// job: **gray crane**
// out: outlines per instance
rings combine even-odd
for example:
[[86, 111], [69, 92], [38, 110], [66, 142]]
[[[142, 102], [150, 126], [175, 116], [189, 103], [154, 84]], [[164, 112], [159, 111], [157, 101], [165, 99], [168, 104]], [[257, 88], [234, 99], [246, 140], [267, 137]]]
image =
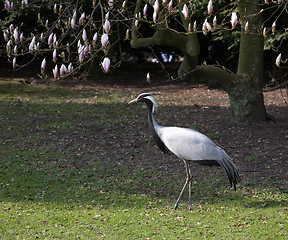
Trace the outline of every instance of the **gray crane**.
[[158, 106], [154, 99], [150, 93], [141, 93], [137, 98], [129, 102], [129, 104], [135, 102], [142, 102], [146, 103], [148, 111], [148, 119], [149, 127], [158, 146], [164, 153], [171, 152], [184, 161], [187, 177], [184, 185], [174, 206], [175, 211], [177, 209], [179, 201], [188, 183], [189, 186], [189, 209], [191, 209], [191, 188], [192, 176], [190, 164], [193, 161], [201, 165], [208, 166], [221, 166], [227, 174], [231, 187], [233, 186], [236, 191], [236, 185], [240, 180], [237, 168], [225, 151], [219, 147], [206, 136], [196, 130], [185, 128], [169, 126], [160, 126], [155, 120], [153, 114], [157, 107]]

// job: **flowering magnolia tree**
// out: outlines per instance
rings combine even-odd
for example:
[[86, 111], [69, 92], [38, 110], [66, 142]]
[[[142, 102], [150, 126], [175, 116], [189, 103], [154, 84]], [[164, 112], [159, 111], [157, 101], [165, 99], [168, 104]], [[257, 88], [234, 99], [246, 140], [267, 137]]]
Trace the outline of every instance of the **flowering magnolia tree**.
[[[71, 75], [90, 64], [98, 66], [106, 73], [111, 70], [111, 60], [114, 54], [113, 48], [121, 49], [121, 44], [124, 39], [129, 41], [133, 48], [153, 47], [157, 45], [176, 49], [184, 56], [178, 72], [179, 78], [198, 82], [202, 82], [223, 88], [229, 94], [231, 109], [237, 120], [264, 120], [268, 117], [263, 101], [262, 87], [263, 75], [263, 56], [265, 39], [269, 39], [269, 44], [273, 46], [273, 39], [282, 42], [287, 38], [287, 29], [283, 28], [277, 31], [277, 22], [283, 14], [287, 14], [287, 1], [281, 0], [258, 0], [240, 0], [236, 1], [210, 0], [205, 2], [178, 0], [139, 0], [135, 1], [123, 0], [100, 0], [84, 1], [64, 1], [54, 4], [44, 1], [30, 3], [26, 0], [16, 2], [5, 0], [4, 5], [6, 17], [1, 26], [5, 44], [5, 48], [1, 53], [6, 55], [15, 70], [22, 67], [42, 55], [42, 61], [39, 65], [39, 76], [46, 78], [52, 76], [56, 79]], [[224, 31], [227, 35], [240, 30], [240, 45], [237, 71], [234, 73], [221, 66], [203, 64], [198, 66], [200, 51], [199, 35], [215, 35]], [[37, 25], [32, 31], [24, 32], [28, 29], [21, 23], [9, 22], [9, 16], [20, 12], [37, 14]], [[282, 57], [281, 52], [277, 52], [278, 56], [275, 60], [275, 65], [280, 68], [286, 60]], [[19, 64], [17, 58], [25, 58], [30, 59], [23, 64]], [[146, 35], [147, 28], [152, 29], [154, 33]], [[266, 20], [265, 11], [273, 12]], [[47, 69], [47, 65], [52, 65], [52, 69]], [[278, 38], [273, 38], [279, 31]], [[114, 67], [118, 64], [113, 62]]]

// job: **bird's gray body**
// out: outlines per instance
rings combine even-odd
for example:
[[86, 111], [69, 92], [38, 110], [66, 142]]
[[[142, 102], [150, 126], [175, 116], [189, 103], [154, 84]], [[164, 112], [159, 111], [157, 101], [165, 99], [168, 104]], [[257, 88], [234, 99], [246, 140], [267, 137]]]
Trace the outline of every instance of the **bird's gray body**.
[[169, 126], [167, 127], [158, 125], [153, 116], [154, 110], [158, 107], [153, 97], [148, 93], [141, 93], [136, 99], [130, 102], [145, 102], [148, 109], [148, 121], [150, 129], [158, 146], [164, 153], [170, 151], [185, 162], [187, 177], [186, 181], [175, 206], [175, 210], [177, 208], [178, 202], [188, 182], [189, 184], [189, 193], [190, 207], [191, 205], [191, 201], [190, 197], [191, 191], [191, 181], [192, 179], [190, 166], [190, 162], [194, 161], [201, 165], [214, 166], [212, 165], [222, 166], [227, 174], [231, 186], [233, 185], [235, 190], [237, 183], [240, 179], [237, 168], [225, 151], [216, 145], [213, 141], [203, 134], [193, 129]]

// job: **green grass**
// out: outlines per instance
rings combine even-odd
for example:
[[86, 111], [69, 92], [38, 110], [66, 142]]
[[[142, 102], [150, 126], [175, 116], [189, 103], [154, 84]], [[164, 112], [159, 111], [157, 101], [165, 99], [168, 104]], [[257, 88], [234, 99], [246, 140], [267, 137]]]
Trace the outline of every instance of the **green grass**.
[[[236, 192], [228, 189], [224, 180], [211, 177], [198, 183], [194, 187], [192, 211], [188, 211], [187, 199], [181, 201], [179, 210], [173, 212], [172, 208], [182, 183], [177, 181], [184, 177], [180, 174], [172, 175], [156, 166], [138, 165], [132, 167], [133, 161], [127, 161], [133, 154], [139, 154], [140, 146], [109, 154], [98, 152], [96, 143], [103, 147], [109, 144], [109, 139], [119, 138], [117, 129], [130, 123], [141, 124], [143, 119], [135, 119], [134, 111], [125, 104], [136, 92], [124, 90], [80, 90], [51, 87], [33, 86], [2, 81], [0, 85], [0, 118], [1, 122], [0, 147], [0, 239], [213, 239], [287, 239], [287, 221], [288, 201], [287, 193], [268, 186], [264, 188], [242, 184]], [[125, 144], [125, 138], [121, 135], [120, 143]], [[253, 156], [245, 161], [251, 162], [255, 161]], [[101, 143], [103, 135], [106, 143]], [[150, 144], [148, 140], [143, 144]]]

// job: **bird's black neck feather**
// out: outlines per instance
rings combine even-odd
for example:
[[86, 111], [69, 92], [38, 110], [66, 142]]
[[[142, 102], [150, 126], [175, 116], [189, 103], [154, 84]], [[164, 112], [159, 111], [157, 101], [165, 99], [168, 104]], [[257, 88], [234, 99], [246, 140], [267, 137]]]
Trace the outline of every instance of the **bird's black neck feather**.
[[[146, 103], [148, 110], [148, 121], [149, 127], [151, 131], [155, 141], [156, 141], [157, 146], [165, 153], [169, 151], [168, 149], [162, 141], [159, 136], [157, 132], [156, 131], [155, 126], [156, 128], [156, 123], [154, 119], [152, 111], [153, 109], [153, 103], [149, 100], [144, 102]], [[158, 124], [157, 126], [159, 126]]]

